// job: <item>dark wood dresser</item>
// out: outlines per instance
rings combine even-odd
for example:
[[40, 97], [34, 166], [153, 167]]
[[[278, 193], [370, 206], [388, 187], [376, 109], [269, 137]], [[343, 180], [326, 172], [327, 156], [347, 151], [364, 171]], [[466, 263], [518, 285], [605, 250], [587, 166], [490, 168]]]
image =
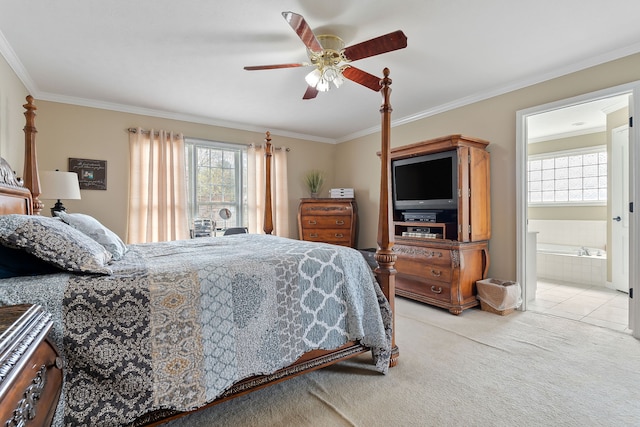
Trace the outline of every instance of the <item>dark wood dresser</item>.
[[301, 200], [298, 211], [298, 220], [299, 236], [300, 240], [322, 242], [351, 247], [356, 247], [357, 227], [357, 206], [354, 198], [306, 198]]
[[62, 361], [55, 346], [48, 340], [47, 335], [52, 325], [51, 316], [38, 305], [17, 305], [0, 307], [0, 426], [49, 426], [52, 421], [59, 398], [62, 385]]

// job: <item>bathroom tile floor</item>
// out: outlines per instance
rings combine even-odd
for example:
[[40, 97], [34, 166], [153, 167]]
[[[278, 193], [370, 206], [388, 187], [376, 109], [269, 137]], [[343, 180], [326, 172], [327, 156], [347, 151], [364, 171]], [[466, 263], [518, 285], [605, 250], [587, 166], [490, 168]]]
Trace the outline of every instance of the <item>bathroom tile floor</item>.
[[628, 326], [628, 294], [600, 286], [562, 282], [558, 281], [539, 279], [537, 283], [536, 299], [527, 304], [528, 310], [550, 314], [620, 331], [632, 333]]

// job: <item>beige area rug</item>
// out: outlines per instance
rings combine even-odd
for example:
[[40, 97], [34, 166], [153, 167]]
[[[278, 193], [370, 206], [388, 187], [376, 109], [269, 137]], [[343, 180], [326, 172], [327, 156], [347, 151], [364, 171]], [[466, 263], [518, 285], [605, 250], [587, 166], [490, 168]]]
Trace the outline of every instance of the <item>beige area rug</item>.
[[396, 301], [396, 336], [400, 351], [399, 364], [385, 376], [374, 371], [370, 364], [371, 356], [367, 355], [272, 386], [167, 424], [171, 427], [228, 426], [595, 426], [640, 426], [640, 342], [630, 335], [575, 321], [532, 312], [517, 312], [503, 317], [476, 309], [467, 310], [459, 316], [450, 315], [447, 311], [398, 297]]

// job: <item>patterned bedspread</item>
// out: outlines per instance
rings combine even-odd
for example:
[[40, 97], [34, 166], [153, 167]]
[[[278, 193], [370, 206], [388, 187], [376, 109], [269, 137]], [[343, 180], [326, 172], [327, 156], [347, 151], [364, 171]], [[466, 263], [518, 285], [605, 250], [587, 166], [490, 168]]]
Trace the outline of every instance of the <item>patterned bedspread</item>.
[[55, 322], [53, 337], [67, 362], [64, 392], [64, 425], [123, 425], [144, 413], [163, 408], [190, 410], [212, 401], [235, 382], [254, 375], [271, 373], [292, 363], [305, 352], [314, 349], [335, 349], [350, 340], [357, 340], [371, 348], [378, 371], [386, 372], [390, 354], [389, 330], [390, 322], [389, 307], [363, 257], [354, 249], [279, 238], [274, 236], [240, 234], [232, 236], [131, 246], [126, 256], [112, 265], [115, 274], [108, 276], [60, 274], [0, 280], [0, 304], [39, 303], [52, 313]]

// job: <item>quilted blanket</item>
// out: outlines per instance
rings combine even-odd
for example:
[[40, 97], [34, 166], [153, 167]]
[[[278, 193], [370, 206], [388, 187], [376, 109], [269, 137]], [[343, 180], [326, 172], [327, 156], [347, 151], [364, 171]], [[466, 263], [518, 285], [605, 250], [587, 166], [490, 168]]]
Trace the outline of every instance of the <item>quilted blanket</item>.
[[52, 313], [55, 323], [53, 336], [66, 361], [63, 424], [68, 425], [124, 425], [144, 413], [159, 409], [191, 410], [212, 401], [235, 382], [254, 375], [271, 373], [292, 363], [305, 352], [314, 349], [335, 349], [351, 339], [371, 348], [377, 369], [386, 373], [390, 354], [390, 315], [388, 305], [363, 257], [353, 249], [268, 236], [243, 234], [218, 238], [202, 238], [185, 241], [132, 245], [126, 256], [112, 265], [113, 275], [96, 275], [60, 274], [0, 280], [0, 304], [39, 303]]

